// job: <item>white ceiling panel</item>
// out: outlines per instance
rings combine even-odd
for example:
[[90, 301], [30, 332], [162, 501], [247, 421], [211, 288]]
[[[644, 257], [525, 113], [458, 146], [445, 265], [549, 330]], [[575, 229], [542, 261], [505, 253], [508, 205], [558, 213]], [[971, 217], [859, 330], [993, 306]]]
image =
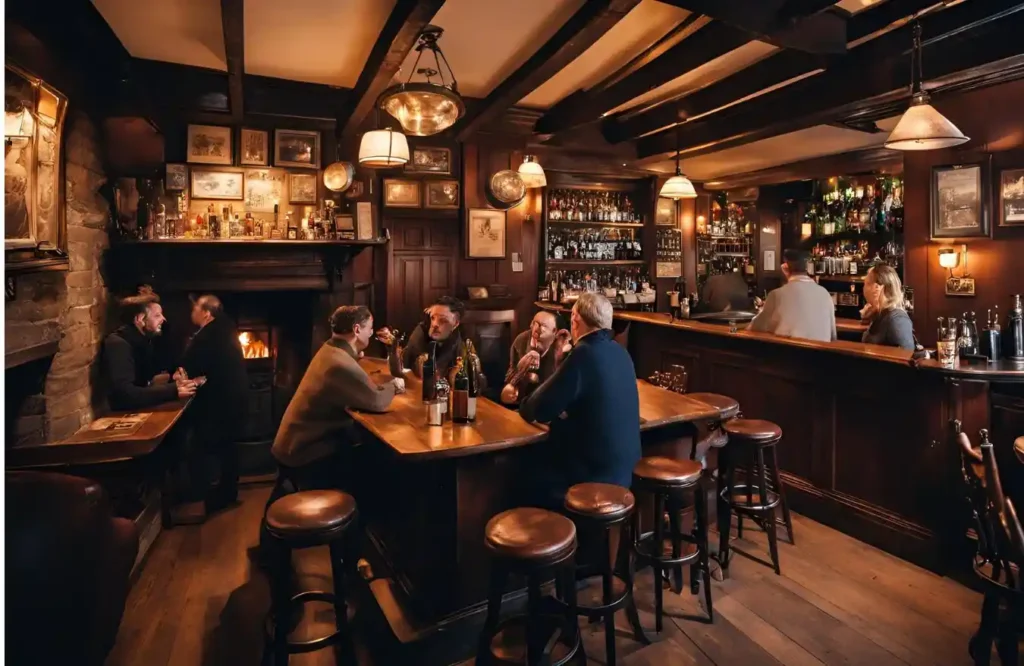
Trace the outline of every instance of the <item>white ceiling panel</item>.
[[135, 57], [202, 67], [226, 71], [226, 62], [220, 8], [220, 3], [208, 0], [163, 0], [153, 1], [131, 0], [92, 0], [95, 6], [129, 53]]

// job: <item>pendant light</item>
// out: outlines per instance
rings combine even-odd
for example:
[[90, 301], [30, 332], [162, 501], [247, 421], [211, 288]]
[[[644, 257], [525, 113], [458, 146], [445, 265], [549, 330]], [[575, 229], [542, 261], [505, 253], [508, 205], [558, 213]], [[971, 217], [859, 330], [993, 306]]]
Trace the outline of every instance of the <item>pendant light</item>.
[[913, 32], [912, 71], [912, 96], [910, 106], [891, 133], [884, 145], [888, 148], [897, 150], [918, 151], [946, 148], [962, 144], [970, 140], [958, 128], [931, 105], [928, 93], [922, 90], [922, 80], [921, 25], [915, 21]]
[[409, 148], [406, 136], [400, 132], [395, 132], [390, 128], [367, 131], [361, 139], [359, 151], [359, 164], [373, 168], [387, 168], [405, 165], [409, 160]]
[[[448, 129], [465, 113], [465, 105], [457, 90], [457, 84], [453, 72], [437, 42], [444, 31], [438, 26], [427, 25], [420, 34], [416, 48], [418, 55], [406, 82], [388, 88], [380, 97], [380, 107], [395, 118], [408, 134], [416, 136], [430, 136]], [[436, 68], [417, 68], [425, 50], [434, 54]], [[412, 77], [415, 72], [426, 77], [426, 82], [412, 82]], [[448, 72], [448, 83], [444, 72], [445, 67]], [[434, 81], [434, 77], [439, 77], [439, 83]]]
[[534, 155], [525, 155], [523, 163], [518, 167], [518, 172], [525, 185], [526, 188], [539, 188], [546, 187], [547, 184], [545, 172]]
[[685, 199], [692, 199], [698, 197], [692, 182], [686, 176], [682, 174], [680, 167], [680, 153], [679, 130], [681, 124], [677, 117], [676, 132], [676, 162], [675, 175], [668, 179], [662, 186], [659, 196], [674, 199], [672, 200]]

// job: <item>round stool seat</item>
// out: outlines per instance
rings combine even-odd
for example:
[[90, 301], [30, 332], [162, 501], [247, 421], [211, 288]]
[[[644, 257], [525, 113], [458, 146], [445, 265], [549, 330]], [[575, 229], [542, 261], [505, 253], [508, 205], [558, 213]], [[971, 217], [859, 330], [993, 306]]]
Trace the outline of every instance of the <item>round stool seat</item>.
[[634, 476], [642, 480], [668, 485], [679, 486], [689, 485], [698, 481], [702, 472], [702, 466], [700, 462], [688, 460], [680, 460], [657, 456], [642, 458], [636, 465], [633, 472]]
[[583, 483], [572, 486], [567, 493], [565, 499], [565, 507], [570, 511], [583, 515], [611, 520], [617, 519], [632, 511], [635, 505], [635, 499], [633, 494], [629, 489], [612, 484], [600, 483]]
[[689, 397], [717, 408], [720, 412], [720, 418], [724, 420], [735, 416], [739, 411], [739, 403], [733, 398], [724, 395], [713, 393], [698, 392], [686, 394]]
[[495, 554], [506, 558], [522, 560], [538, 560], [553, 559], [574, 549], [576, 541], [576, 527], [570, 519], [554, 512], [532, 507], [525, 507], [508, 510], [497, 515], [490, 519], [485, 528], [485, 539], [487, 547]]
[[731, 441], [741, 441], [749, 443], [760, 444], [775, 442], [782, 437], [782, 431], [779, 426], [769, 421], [754, 419], [733, 419], [723, 424], [723, 428], [729, 436]]
[[356, 514], [357, 507], [355, 499], [349, 494], [336, 490], [318, 490], [293, 493], [275, 501], [267, 512], [266, 520], [269, 531], [279, 536], [310, 536], [339, 529], [352, 520]]

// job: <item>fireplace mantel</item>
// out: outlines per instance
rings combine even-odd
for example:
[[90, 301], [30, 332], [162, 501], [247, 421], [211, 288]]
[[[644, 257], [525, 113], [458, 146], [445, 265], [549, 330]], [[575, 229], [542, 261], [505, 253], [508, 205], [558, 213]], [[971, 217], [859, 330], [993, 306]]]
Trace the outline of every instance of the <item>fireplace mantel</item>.
[[112, 244], [107, 252], [105, 267], [109, 282], [116, 291], [131, 291], [140, 283], [150, 284], [159, 292], [207, 290], [218, 291], [281, 291], [298, 290], [331, 291], [341, 282], [342, 272], [355, 256], [367, 248], [384, 245], [386, 240], [359, 241], [229, 240], [172, 240], [128, 241]]

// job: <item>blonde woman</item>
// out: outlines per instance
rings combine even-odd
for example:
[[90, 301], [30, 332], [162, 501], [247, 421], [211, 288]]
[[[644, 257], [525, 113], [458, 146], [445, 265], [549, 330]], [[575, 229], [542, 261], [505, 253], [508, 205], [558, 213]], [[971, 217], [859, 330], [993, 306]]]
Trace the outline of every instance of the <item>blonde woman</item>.
[[867, 305], [862, 312], [862, 318], [871, 322], [870, 326], [863, 336], [862, 341], [866, 343], [894, 346], [913, 351], [915, 347], [912, 322], [903, 305], [903, 291], [900, 279], [895, 269], [888, 265], [880, 264], [870, 268], [864, 283], [864, 295]]

